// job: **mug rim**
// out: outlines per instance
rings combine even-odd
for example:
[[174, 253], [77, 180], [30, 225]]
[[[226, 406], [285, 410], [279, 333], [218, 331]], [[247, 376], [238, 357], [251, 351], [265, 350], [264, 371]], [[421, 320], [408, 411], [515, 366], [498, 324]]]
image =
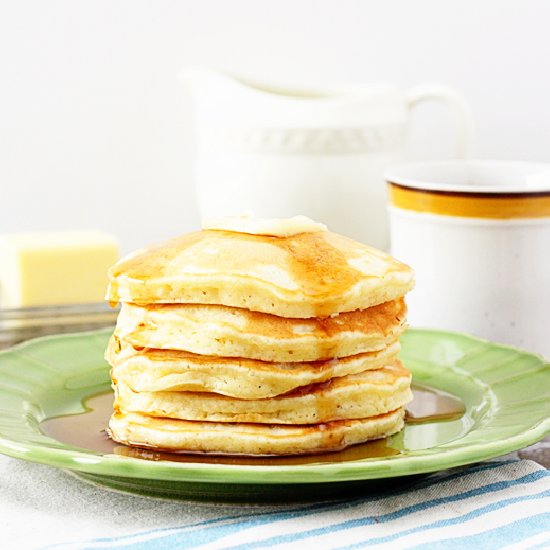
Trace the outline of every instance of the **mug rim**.
[[469, 160], [425, 161], [399, 164], [390, 168], [384, 173], [384, 177], [388, 184], [401, 187], [441, 193], [476, 195], [524, 195], [550, 194], [550, 163], [541, 162], [496, 160]]

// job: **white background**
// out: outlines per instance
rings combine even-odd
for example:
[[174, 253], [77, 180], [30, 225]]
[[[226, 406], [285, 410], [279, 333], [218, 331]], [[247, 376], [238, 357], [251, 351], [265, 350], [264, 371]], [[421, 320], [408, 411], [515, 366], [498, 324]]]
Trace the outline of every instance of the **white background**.
[[[543, 0], [393, 0], [317, 0], [75, 1], [3, 1], [0, 13], [0, 232], [40, 229], [100, 228], [117, 234], [125, 251], [196, 227], [199, 223], [193, 188], [193, 138], [190, 100], [177, 77], [185, 66], [207, 64], [276, 83], [302, 85], [388, 81], [405, 88], [431, 80], [454, 86], [467, 96], [477, 121], [477, 139], [474, 151], [476, 157], [550, 161], [550, 2]], [[428, 105], [420, 107], [413, 122], [412, 149], [423, 158], [449, 157], [453, 147], [449, 117], [443, 106]]]

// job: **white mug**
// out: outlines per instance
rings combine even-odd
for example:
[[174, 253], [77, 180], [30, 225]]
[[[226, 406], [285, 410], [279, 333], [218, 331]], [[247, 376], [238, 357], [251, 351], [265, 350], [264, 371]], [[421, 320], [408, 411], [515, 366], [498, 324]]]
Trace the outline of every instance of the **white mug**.
[[409, 295], [409, 319], [411, 324], [466, 332], [495, 341], [511, 344], [550, 358], [550, 164], [496, 161], [446, 161], [395, 166], [386, 173], [389, 189], [392, 254], [412, 266], [416, 273], [417, 286]]
[[259, 217], [287, 217], [303, 214], [328, 225], [330, 229], [383, 249], [388, 247], [387, 197], [383, 174], [388, 166], [406, 159], [407, 138], [411, 109], [423, 100], [443, 100], [453, 112], [457, 128], [457, 157], [466, 156], [471, 139], [472, 125], [470, 111], [459, 93], [446, 87], [435, 85], [419, 86], [407, 92], [386, 84], [376, 84], [319, 90], [296, 90], [280, 89], [206, 69], [190, 69], [185, 72], [184, 79], [195, 99], [197, 138], [196, 184], [200, 213], [203, 219], [250, 212]]

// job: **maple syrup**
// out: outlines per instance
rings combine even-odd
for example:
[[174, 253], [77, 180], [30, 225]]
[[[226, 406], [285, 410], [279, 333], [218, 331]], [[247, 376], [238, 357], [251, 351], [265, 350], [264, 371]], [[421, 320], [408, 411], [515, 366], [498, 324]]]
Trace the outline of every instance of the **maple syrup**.
[[[349, 447], [340, 451], [309, 455], [282, 457], [227, 456], [219, 455], [170, 453], [157, 450], [131, 447], [117, 443], [110, 439], [106, 431], [109, 418], [113, 410], [113, 393], [109, 391], [88, 398], [84, 403], [86, 410], [81, 413], [66, 415], [48, 419], [41, 423], [40, 428], [45, 435], [69, 445], [86, 449], [102, 454], [111, 454], [155, 461], [165, 460], [188, 463], [206, 463], [236, 465], [293, 465], [329, 462], [342, 462], [396, 456], [403, 452], [391, 446], [391, 437]], [[453, 420], [461, 418], [465, 411], [463, 403], [452, 395], [417, 385], [413, 387], [414, 398], [407, 408], [406, 423], [411, 424]]]
[[447, 421], [459, 419], [465, 414], [465, 407], [461, 400], [454, 396], [448, 393], [417, 384], [413, 384], [413, 401], [406, 408], [405, 420], [407, 424], [416, 424], [433, 422], [447, 420]]

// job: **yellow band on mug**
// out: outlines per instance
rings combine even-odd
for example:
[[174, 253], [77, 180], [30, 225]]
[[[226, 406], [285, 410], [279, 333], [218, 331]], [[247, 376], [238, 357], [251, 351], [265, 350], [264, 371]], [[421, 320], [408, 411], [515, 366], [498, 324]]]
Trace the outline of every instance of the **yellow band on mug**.
[[462, 217], [497, 219], [543, 218], [550, 217], [550, 192], [514, 193], [489, 193], [438, 191], [419, 189], [396, 184], [389, 182], [389, 197], [391, 205], [406, 210], [425, 213]]

